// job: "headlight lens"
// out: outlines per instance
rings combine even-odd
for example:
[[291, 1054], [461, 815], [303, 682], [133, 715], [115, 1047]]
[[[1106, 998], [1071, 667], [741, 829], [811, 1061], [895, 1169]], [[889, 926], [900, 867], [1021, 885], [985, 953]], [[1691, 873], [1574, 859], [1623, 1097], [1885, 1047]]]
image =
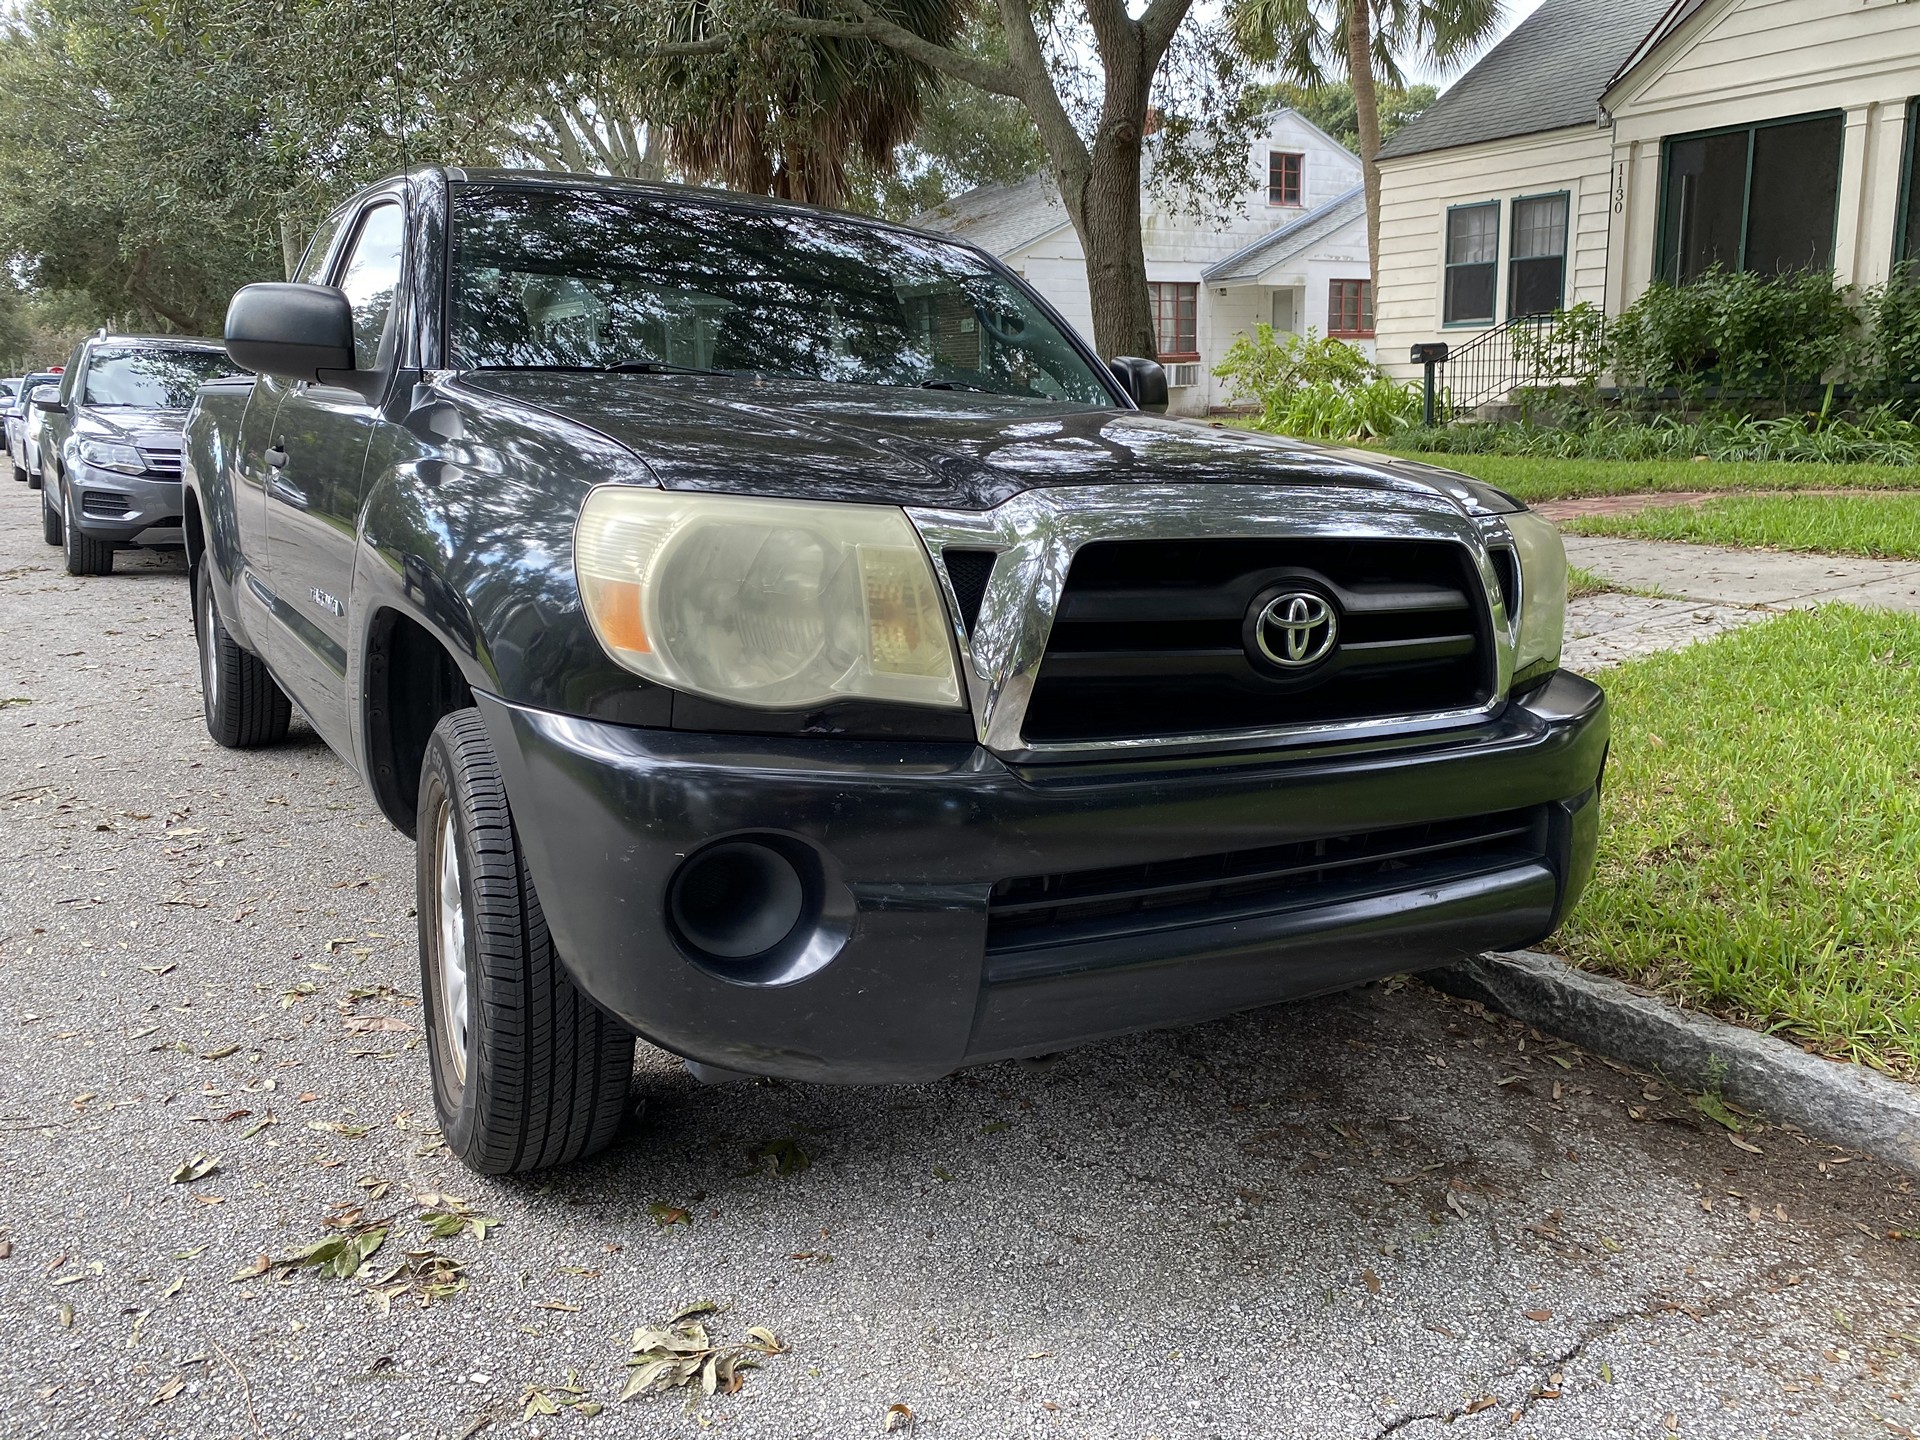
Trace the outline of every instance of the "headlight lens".
[[1515, 682], [1546, 674], [1558, 667], [1564, 635], [1568, 577], [1564, 546], [1558, 529], [1550, 522], [1527, 510], [1502, 517], [1513, 537], [1521, 571], [1521, 603], [1514, 669]]
[[850, 697], [958, 709], [962, 700], [951, 630], [926, 551], [903, 511], [890, 507], [679, 494], [624, 485], [594, 489], [583, 508], [575, 537], [575, 567], [585, 609], [601, 643], [619, 664], [663, 685], [750, 707], [788, 710]]
[[81, 444], [80, 455], [83, 462], [92, 467], [132, 474], [143, 473], [146, 467], [138, 450], [131, 444], [98, 440], [87, 440]]

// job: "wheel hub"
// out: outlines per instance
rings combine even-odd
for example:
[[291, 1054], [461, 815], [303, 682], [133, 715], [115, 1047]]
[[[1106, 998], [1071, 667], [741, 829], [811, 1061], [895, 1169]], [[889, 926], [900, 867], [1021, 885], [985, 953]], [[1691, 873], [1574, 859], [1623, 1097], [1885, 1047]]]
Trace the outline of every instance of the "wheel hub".
[[437, 841], [436, 924], [439, 954], [438, 977], [440, 1009], [448, 1054], [455, 1076], [464, 1084], [466, 1076], [470, 1005], [470, 974], [457, 842], [450, 804], [442, 809]]

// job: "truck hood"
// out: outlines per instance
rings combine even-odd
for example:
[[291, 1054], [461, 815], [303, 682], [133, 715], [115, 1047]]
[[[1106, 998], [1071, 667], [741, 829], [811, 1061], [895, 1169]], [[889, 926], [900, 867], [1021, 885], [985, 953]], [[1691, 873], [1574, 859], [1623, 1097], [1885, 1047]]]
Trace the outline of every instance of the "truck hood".
[[1027, 489], [1076, 484], [1325, 483], [1449, 493], [1446, 472], [1200, 422], [1173, 420], [1148, 414], [956, 391], [767, 379], [568, 371], [486, 371], [460, 376], [459, 386], [530, 406], [600, 432], [633, 451], [667, 488], [773, 497], [882, 503], [973, 510], [991, 508]]

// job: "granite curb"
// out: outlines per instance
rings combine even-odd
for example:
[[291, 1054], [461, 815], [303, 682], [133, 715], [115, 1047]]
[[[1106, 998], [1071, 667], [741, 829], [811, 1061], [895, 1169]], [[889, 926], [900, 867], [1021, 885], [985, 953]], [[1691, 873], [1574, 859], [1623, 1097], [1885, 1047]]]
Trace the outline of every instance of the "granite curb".
[[1473, 999], [1601, 1055], [1651, 1071], [1694, 1091], [1712, 1090], [1771, 1121], [1794, 1125], [1809, 1133], [1874, 1156], [1914, 1174], [1920, 1174], [1920, 1089], [1863, 1066], [1821, 1058], [1777, 1037], [1724, 1022], [1643, 993], [1617, 980], [1577, 969], [1556, 958], [1533, 952], [1483, 955], [1422, 977], [1449, 994]]

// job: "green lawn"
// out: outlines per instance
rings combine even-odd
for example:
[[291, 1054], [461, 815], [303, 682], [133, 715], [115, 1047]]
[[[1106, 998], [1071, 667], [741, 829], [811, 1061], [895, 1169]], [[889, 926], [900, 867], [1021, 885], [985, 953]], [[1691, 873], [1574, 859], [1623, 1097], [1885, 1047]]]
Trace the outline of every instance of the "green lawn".
[[1408, 457], [1474, 476], [1528, 501], [1662, 491], [1783, 490], [1837, 488], [1889, 490], [1920, 490], [1920, 467], [1757, 462], [1569, 460], [1459, 454], [1421, 454]]
[[1568, 566], [1568, 596], [1569, 600], [1586, 598], [1618, 590], [1619, 586], [1594, 572], [1577, 566]]
[[1584, 966], [1617, 974], [1746, 1023], [1788, 1031], [1832, 1054], [1862, 1059], [1907, 1076], [1920, 1076], [1920, 618], [1828, 607], [1792, 614], [1693, 647], [1628, 663], [1606, 678], [1615, 720], [1599, 867], [1592, 887], [1552, 946]]
[[1649, 508], [1629, 515], [1579, 517], [1563, 523], [1562, 529], [1574, 533], [1903, 559], [1920, 558], [1920, 495], [1889, 494], [1872, 496], [1797, 495], [1733, 496], [1693, 505]]

